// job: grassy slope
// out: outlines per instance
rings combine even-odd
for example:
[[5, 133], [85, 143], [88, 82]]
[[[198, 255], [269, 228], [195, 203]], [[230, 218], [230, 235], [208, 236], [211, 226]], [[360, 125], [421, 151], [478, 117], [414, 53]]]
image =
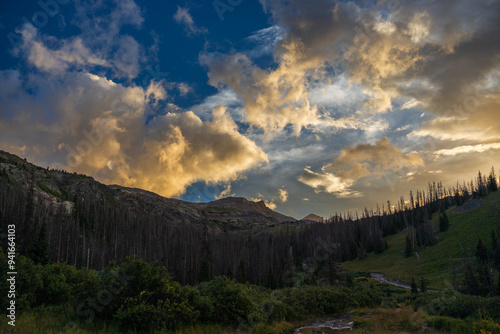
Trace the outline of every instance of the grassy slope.
[[[388, 249], [381, 254], [370, 254], [363, 260], [348, 261], [341, 264], [342, 268], [353, 271], [376, 272], [384, 272], [389, 279], [410, 282], [413, 276], [417, 282], [423, 276], [429, 284], [429, 288], [442, 289], [453, 279], [452, 268], [456, 266], [460, 282], [464, 262], [467, 258], [474, 257], [478, 239], [481, 237], [487, 248], [491, 248], [491, 231], [497, 229], [500, 225], [500, 191], [483, 198], [481, 207], [462, 213], [455, 212], [455, 207], [450, 208], [447, 212], [451, 226], [448, 231], [438, 234], [439, 241], [436, 245], [417, 250], [420, 260], [415, 256], [404, 258], [403, 254], [406, 231], [387, 237]], [[433, 218], [434, 224], [438, 230], [438, 217], [436, 213]]]

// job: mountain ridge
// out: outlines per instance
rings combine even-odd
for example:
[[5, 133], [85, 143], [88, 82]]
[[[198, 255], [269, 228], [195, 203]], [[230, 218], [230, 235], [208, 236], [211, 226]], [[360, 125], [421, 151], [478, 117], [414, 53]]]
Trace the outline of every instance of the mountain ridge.
[[0, 171], [8, 177], [10, 181], [26, 188], [33, 186], [36, 195], [44, 198], [47, 204], [59, 205], [63, 203], [65, 207], [70, 208], [76, 203], [76, 198], [82, 196], [91, 196], [97, 199], [105, 199], [116, 202], [138, 213], [145, 212], [164, 218], [173, 223], [202, 223], [208, 220], [211, 224], [220, 225], [231, 230], [244, 230], [271, 227], [277, 224], [297, 222], [295, 218], [284, 215], [268, 208], [263, 201], [256, 202], [250, 201], [242, 197], [229, 197], [203, 203], [195, 203], [173, 198], [168, 198], [147, 190], [116, 185], [107, 185], [95, 180], [91, 176], [41, 167], [31, 163], [24, 159], [0, 149]]

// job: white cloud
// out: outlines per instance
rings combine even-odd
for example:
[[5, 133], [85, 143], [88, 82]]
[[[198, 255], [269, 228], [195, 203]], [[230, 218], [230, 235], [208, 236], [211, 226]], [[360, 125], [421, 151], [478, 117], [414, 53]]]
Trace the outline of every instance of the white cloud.
[[255, 198], [251, 198], [251, 201], [256, 202], [258, 202], [263, 201], [264, 203], [269, 209], [274, 210], [278, 207], [277, 206], [274, 202], [273, 200], [266, 200], [262, 194], [258, 193]]
[[[164, 89], [153, 82], [148, 89], [115, 83], [105, 78], [81, 72], [68, 72], [46, 85], [47, 78], [40, 74], [34, 74], [29, 77], [30, 83], [19, 82], [14, 72], [0, 72], [0, 87], [15, 83], [16, 87], [10, 88], [16, 95], [0, 93], [2, 104], [0, 108], [0, 146], [11, 147], [18, 142], [28, 146], [26, 151], [16, 150], [12, 152], [24, 155], [33, 161], [91, 175], [103, 182], [143, 188], [167, 196], [181, 195], [189, 185], [200, 180], [213, 183], [231, 181], [239, 178], [242, 172], [268, 161], [267, 155], [252, 141], [238, 132], [238, 128], [222, 107], [213, 109], [211, 120], [203, 121], [192, 112], [167, 113], [146, 122], [148, 111], [157, 100], [165, 96]], [[25, 86], [36, 87], [34, 96], [24, 93]]]
[[348, 107], [356, 104], [356, 102], [361, 102], [369, 96], [363, 92], [363, 88], [359, 85], [355, 83], [350, 83], [348, 79], [345, 75], [340, 75], [334, 79], [334, 82], [314, 87], [309, 91], [311, 103], [327, 107], [335, 106], [336, 107]]
[[491, 143], [487, 144], [469, 145], [460, 146], [450, 149], [442, 149], [434, 152], [434, 156], [454, 156], [459, 154], [472, 153], [479, 153], [494, 149], [500, 149], [500, 143]]
[[[80, 34], [64, 39], [60, 39], [42, 34], [30, 23], [26, 23], [15, 31], [22, 35], [22, 42], [16, 52], [25, 58], [39, 70], [48, 73], [58, 75], [70, 69], [90, 71], [100, 67], [110, 70], [116, 78], [134, 78], [138, 75], [145, 60], [144, 49], [133, 37], [121, 33], [122, 25], [130, 24], [139, 28], [143, 21], [140, 10], [132, 0], [119, 1], [111, 10], [101, 2], [97, 2], [92, 5], [83, 5], [77, 1], [75, 6], [77, 19], [73, 21], [81, 30]], [[93, 15], [99, 15], [98, 19]]]
[[278, 190], [280, 199], [283, 203], [287, 201], [288, 199], [288, 195], [289, 195], [287, 190], [284, 188], [282, 188]]
[[303, 173], [298, 177], [298, 181], [299, 181], [315, 189], [315, 192], [326, 192], [334, 195], [339, 198], [352, 198], [361, 197], [362, 193], [354, 191], [349, 188], [354, 184], [354, 180], [347, 179], [343, 179], [323, 170], [319, 173], [313, 171], [308, 168], [305, 168]]
[[215, 199], [219, 199], [229, 197], [233, 197], [236, 195], [233, 193], [231, 193], [231, 184], [228, 184], [219, 194], [215, 196]]
[[201, 28], [196, 25], [190, 13], [189, 12], [189, 8], [181, 8], [179, 5], [176, 12], [173, 17], [175, 21], [176, 22], [183, 25], [188, 35], [191, 35], [204, 34], [208, 32], [206, 28], [202, 27]]
[[271, 55], [274, 51], [275, 45], [284, 38], [285, 32], [283, 28], [277, 25], [275, 25], [270, 27], [262, 29], [253, 33], [253, 34], [245, 39], [257, 45], [252, 49], [244, 52], [249, 58], [257, 58], [266, 55]]

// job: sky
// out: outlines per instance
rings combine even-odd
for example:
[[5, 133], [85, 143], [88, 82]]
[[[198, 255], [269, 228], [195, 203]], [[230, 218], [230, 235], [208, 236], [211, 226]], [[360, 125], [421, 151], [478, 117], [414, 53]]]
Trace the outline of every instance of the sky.
[[410, 190], [425, 189], [428, 182], [441, 181], [446, 187], [473, 178], [479, 169], [488, 174], [492, 166], [500, 169], [500, 0], [422, 0], [336, 1], [264, 0], [166, 1], [161, 3], [142, 0], [104, 1], [43, 0], [28, 2], [2, 1], [0, 10], [0, 148], [39, 165], [90, 175], [101, 182], [139, 188], [188, 201], [209, 201], [231, 195], [264, 201], [270, 208], [299, 219], [312, 212], [326, 218], [340, 212], [368, 209], [407, 196]]

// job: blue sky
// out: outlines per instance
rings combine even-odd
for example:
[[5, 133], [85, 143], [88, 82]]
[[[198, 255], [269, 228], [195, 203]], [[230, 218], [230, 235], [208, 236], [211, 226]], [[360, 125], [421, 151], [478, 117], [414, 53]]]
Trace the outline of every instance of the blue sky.
[[89, 174], [104, 183], [143, 188], [168, 196], [193, 201], [208, 201], [225, 196], [238, 196], [264, 201], [274, 210], [300, 218], [311, 212], [327, 217], [333, 214], [397, 200], [411, 190], [426, 189], [427, 182], [442, 180], [448, 187], [496, 164], [500, 147], [499, 92], [500, 64], [500, 1], [326, 1], [235, 0], [167, 2], [159, 4], [143, 1], [79, 1], [53, 0], [27, 3], [3, 2], [0, 6], [0, 28], [3, 50], [0, 54], [0, 148], [40, 164]]

